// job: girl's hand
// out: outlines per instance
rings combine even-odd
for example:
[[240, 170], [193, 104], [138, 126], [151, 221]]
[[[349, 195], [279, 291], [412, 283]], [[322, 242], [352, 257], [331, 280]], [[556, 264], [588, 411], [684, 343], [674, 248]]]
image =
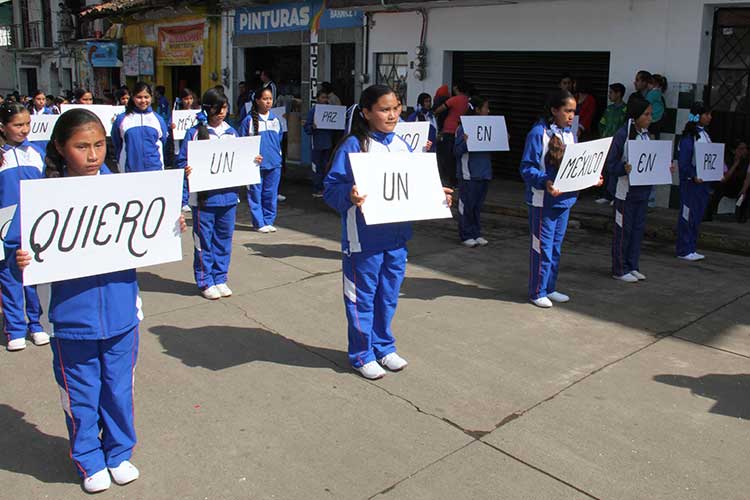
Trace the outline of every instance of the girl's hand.
[[184, 170], [185, 170], [185, 177], [189, 177], [192, 172], [192, 167], [190, 166], [186, 166]]
[[187, 225], [183, 214], [181, 214], [178, 221], [180, 232], [180, 233], [184, 233], [187, 229]]
[[558, 197], [561, 193], [558, 189], [554, 188], [552, 180], [548, 180], [546, 183], [546, 191], [553, 197]]
[[172, 128], [170, 129], [174, 129], [176, 128], [176, 124], [175, 123], [171, 123], [170, 127]]
[[263, 159], [262, 155], [259, 155], [255, 157], [255, 163], [259, 165], [262, 163]]
[[675, 162], [673, 162], [670, 166], [670, 173], [674, 174], [677, 170], [677, 166]]
[[632, 166], [628, 163], [625, 163], [624, 168], [626, 174], [630, 174], [632, 170]]
[[600, 175], [600, 177], [598, 183], [597, 182], [596, 187], [601, 187], [604, 183], [604, 177]]
[[359, 194], [356, 185], [353, 185], [350, 195], [350, 199], [353, 205], [361, 208], [365, 200], [367, 195], [361, 196]]
[[464, 134], [464, 142], [468, 142], [468, 135], [466, 134]]
[[32, 259], [29, 253], [26, 251], [20, 249], [16, 251], [16, 262], [18, 267], [21, 272], [30, 264]]
[[445, 193], [445, 197], [447, 204], [448, 208], [452, 206], [452, 199], [453, 189], [447, 187], [443, 187], [443, 192]]
[[423, 149], [423, 152], [428, 152], [432, 147], [432, 141], [428, 140], [425, 145]]
[[695, 177], [694, 176], [693, 181], [694, 183], [698, 184], [702, 184], [704, 182], [701, 178]]

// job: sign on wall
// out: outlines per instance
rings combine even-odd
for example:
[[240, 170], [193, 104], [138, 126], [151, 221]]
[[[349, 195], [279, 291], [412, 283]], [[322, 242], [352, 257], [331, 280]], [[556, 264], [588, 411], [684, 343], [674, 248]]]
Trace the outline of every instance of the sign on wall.
[[206, 24], [202, 22], [189, 25], [162, 27], [158, 27], [158, 34], [157, 57], [161, 64], [165, 65], [174, 66], [202, 65], [204, 61], [204, 33]]
[[244, 7], [235, 9], [235, 35], [290, 31], [301, 31], [311, 29], [311, 23], [318, 22], [314, 30], [323, 29], [362, 27], [364, 20], [363, 12], [359, 10], [337, 10], [325, 9], [322, 0], [308, 1], [258, 7]]
[[92, 67], [121, 67], [123, 64], [119, 42], [104, 42], [97, 41], [95, 42], [86, 42], [87, 60]]
[[123, 48], [123, 72], [125, 76], [139, 76], [139, 47], [135, 45], [125, 45]]

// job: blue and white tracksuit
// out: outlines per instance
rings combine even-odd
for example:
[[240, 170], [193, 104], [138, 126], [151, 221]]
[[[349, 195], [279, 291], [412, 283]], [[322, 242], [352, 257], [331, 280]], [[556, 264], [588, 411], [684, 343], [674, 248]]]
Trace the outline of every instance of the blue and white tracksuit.
[[164, 170], [164, 153], [168, 136], [168, 129], [163, 119], [157, 114], [150, 110], [143, 112], [135, 108], [133, 112], [120, 114], [116, 119], [112, 127], [111, 136], [116, 156], [121, 172], [134, 172]]
[[547, 153], [549, 141], [552, 135], [557, 135], [566, 145], [576, 143], [576, 138], [569, 128], [561, 129], [554, 124], [548, 125], [541, 120], [532, 129], [527, 136], [524, 150], [521, 161], [520, 171], [526, 186], [526, 202], [529, 208], [529, 218], [531, 237], [529, 289], [529, 298], [533, 300], [544, 297], [555, 291], [562, 245], [567, 227], [570, 210], [577, 200], [578, 192], [563, 193], [555, 199], [546, 190], [546, 182], [550, 180], [554, 181], [557, 173], [557, 168], [546, 164], [544, 159]]
[[[236, 187], [228, 188], [190, 194], [189, 201], [193, 216], [194, 260], [193, 264], [195, 280], [200, 289], [205, 289], [215, 285], [226, 283], [231, 257], [233, 232], [234, 232], [237, 205], [239, 200]], [[197, 139], [198, 125], [188, 130], [182, 143], [180, 153], [176, 161], [177, 168], [186, 168], [188, 143]], [[237, 132], [224, 121], [217, 128], [207, 126], [211, 141], [237, 137]]]
[[454, 155], [456, 159], [456, 175], [460, 182], [458, 211], [459, 215], [459, 236], [461, 240], [475, 239], [481, 236], [480, 216], [482, 207], [485, 200], [492, 175], [491, 154], [487, 152], [469, 152], [464, 136], [464, 129], [460, 125], [455, 135]]
[[679, 144], [678, 159], [680, 183], [680, 197], [681, 205], [678, 218], [676, 249], [677, 256], [685, 256], [696, 252], [698, 233], [710, 197], [711, 183], [705, 182], [699, 183], [693, 182], [696, 177], [695, 148], [695, 142], [711, 142], [710, 136], [703, 127], [697, 126], [698, 137], [684, 135]]
[[312, 156], [311, 154], [312, 172], [312, 183], [314, 192], [319, 193], [323, 191], [323, 181], [325, 168], [329, 161], [333, 144], [333, 137], [334, 131], [332, 130], [313, 128], [315, 107], [314, 105], [308, 112], [304, 128], [304, 132], [311, 136]]
[[[259, 115], [259, 125], [258, 134], [261, 138], [260, 153], [263, 159], [260, 166], [261, 183], [247, 186], [247, 198], [250, 209], [252, 221], [256, 228], [274, 224], [277, 213], [277, 206], [278, 188], [281, 177], [281, 166], [282, 162], [281, 143], [283, 136], [281, 121], [271, 111], [266, 115]], [[252, 114], [249, 114], [242, 122], [239, 130], [240, 136], [254, 136]]]
[[[641, 246], [645, 229], [649, 198], [653, 186], [648, 185], [630, 186], [629, 177], [625, 170], [628, 157], [628, 142], [631, 119], [626, 124], [617, 131], [613, 138], [605, 166], [608, 170], [611, 179], [615, 179], [610, 188], [610, 192], [614, 198], [614, 213], [615, 221], [612, 248], [612, 272], [614, 276], [622, 276], [633, 271], [639, 271], [639, 262]], [[641, 130], [636, 132], [635, 140], [650, 140], [647, 130]]]
[[438, 128], [436, 119], [431, 110], [425, 110], [418, 104], [411, 116], [410, 114], [405, 121], [410, 122], [425, 121], [418, 118], [421, 112], [430, 124], [428, 135], [428, 140], [431, 141], [431, 148], [426, 152], [435, 152], [437, 137]]
[[[51, 283], [49, 319], [53, 327], [51, 346], [53, 357], [53, 372], [59, 388], [70, 441], [70, 455], [80, 476], [84, 478], [108, 467], [116, 467], [131, 457], [136, 441], [134, 422], [134, 375], [138, 351], [138, 326], [142, 316], [135, 269]], [[20, 280], [20, 276], [15, 261], [15, 252], [20, 246], [20, 219], [17, 215], [14, 219], [4, 246], [9, 265]], [[107, 167], [102, 166], [100, 174], [109, 174]]]
[[[336, 150], [331, 168], [324, 181], [324, 200], [342, 215], [343, 287], [344, 302], [348, 324], [348, 356], [350, 364], [356, 368], [396, 351], [395, 340], [390, 326], [397, 306], [399, 292], [405, 273], [407, 254], [406, 242], [412, 237], [411, 223], [393, 223], [367, 226], [360, 209], [351, 203], [350, 195], [354, 182], [348, 153], [361, 152], [357, 137], [349, 136]], [[393, 133], [372, 132], [368, 142], [368, 152], [398, 152], [411, 151], [405, 141]]]
[[[2, 303], [4, 331], [9, 340], [26, 337], [27, 333], [34, 333], [43, 331], [40, 321], [42, 310], [35, 286], [23, 286], [22, 281], [12, 273], [8, 264], [5, 260], [0, 263], [0, 289], [2, 296]], [[26, 179], [38, 179], [43, 177], [44, 165], [44, 154], [37, 145], [33, 144], [27, 140], [15, 148], [6, 143], [2, 148], [3, 158], [0, 167], [0, 208], [18, 206], [20, 195], [20, 181]], [[0, 234], [4, 232], [2, 227]]]

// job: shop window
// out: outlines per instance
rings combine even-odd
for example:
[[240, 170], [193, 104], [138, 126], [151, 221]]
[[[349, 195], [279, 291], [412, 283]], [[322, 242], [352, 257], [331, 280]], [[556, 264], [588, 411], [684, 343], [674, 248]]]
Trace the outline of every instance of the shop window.
[[377, 72], [376, 83], [389, 86], [400, 96], [402, 102], [405, 102], [407, 87], [408, 60], [406, 51], [396, 53], [380, 53], [376, 54], [376, 66]]

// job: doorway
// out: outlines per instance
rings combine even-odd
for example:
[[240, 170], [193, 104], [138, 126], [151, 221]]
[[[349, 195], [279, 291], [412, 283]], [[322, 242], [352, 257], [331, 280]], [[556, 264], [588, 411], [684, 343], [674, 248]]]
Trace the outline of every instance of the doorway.
[[185, 88], [189, 88], [194, 93], [199, 100], [202, 96], [201, 81], [201, 66], [174, 66], [171, 68], [172, 76], [172, 84], [171, 93], [172, 101], [179, 96], [181, 91]]
[[245, 50], [245, 66], [244, 79], [249, 85], [251, 92], [261, 86], [260, 73], [263, 69], [270, 71], [272, 79], [277, 87], [277, 96], [291, 95], [297, 98], [301, 98], [301, 46], [283, 46], [279, 47], [259, 47]]
[[332, 44], [330, 50], [331, 56], [330, 65], [331, 83], [335, 93], [341, 100], [343, 105], [349, 106], [354, 104], [354, 96], [355, 49], [355, 44], [351, 43], [343, 43], [341, 44]]

